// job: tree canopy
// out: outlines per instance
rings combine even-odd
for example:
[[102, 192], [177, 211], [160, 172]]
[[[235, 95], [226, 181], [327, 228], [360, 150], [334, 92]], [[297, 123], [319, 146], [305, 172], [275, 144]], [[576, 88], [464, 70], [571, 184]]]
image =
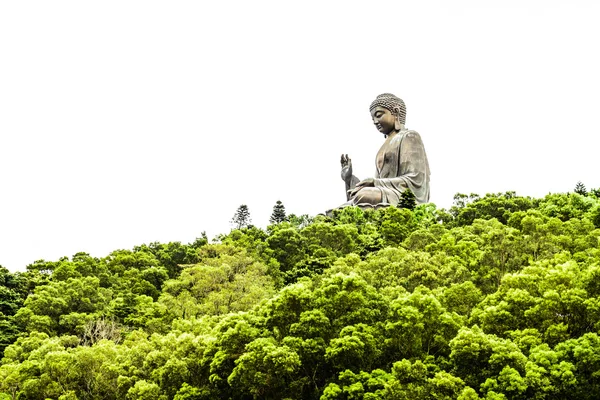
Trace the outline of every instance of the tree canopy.
[[432, 204], [364, 211], [354, 206], [335, 211], [332, 217], [291, 215], [262, 229], [244, 224], [210, 243], [204, 235], [189, 245], [180, 242], [143, 244], [130, 250], [116, 250], [101, 259], [82, 252], [56, 261], [35, 261], [22, 273], [12, 273], [0, 266], [0, 399], [309, 399], [596, 399], [600, 388], [600, 202], [594, 189], [586, 193], [550, 194], [542, 198], [519, 197], [513, 192], [480, 195], [457, 194], [450, 210], [438, 209]]

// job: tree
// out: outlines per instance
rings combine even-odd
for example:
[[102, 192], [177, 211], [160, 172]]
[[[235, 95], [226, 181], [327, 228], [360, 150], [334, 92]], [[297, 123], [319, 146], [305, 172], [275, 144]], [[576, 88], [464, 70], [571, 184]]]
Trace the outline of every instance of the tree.
[[401, 208], [405, 208], [410, 210], [414, 210], [417, 204], [416, 203], [416, 198], [414, 194], [411, 190], [407, 188], [407, 189], [403, 190], [405, 191], [401, 194], [399, 206]]
[[277, 224], [288, 220], [286, 215], [285, 208], [282, 202], [278, 200], [274, 206], [273, 211], [269, 220], [271, 224]]
[[487, 194], [482, 198], [473, 193], [468, 196], [463, 194], [456, 194], [454, 197], [454, 204], [449, 211], [456, 219], [449, 225], [460, 226], [471, 225], [475, 219], [490, 219], [495, 218], [501, 223], [506, 224], [511, 213], [518, 211], [525, 211], [535, 206], [534, 205], [531, 198], [517, 196], [515, 192], [508, 191], [504, 193]]
[[388, 207], [377, 211], [380, 213], [381, 217], [380, 233], [386, 245], [399, 244], [413, 231], [417, 229], [416, 221], [412, 212], [408, 209], [392, 207]]
[[290, 214], [287, 218], [288, 222], [294, 227], [298, 229], [300, 229], [304, 228], [313, 222], [313, 217], [310, 216], [306, 214], [300, 215], [298, 216], [294, 214]]
[[581, 195], [586, 196], [587, 196], [587, 190], [584, 184], [580, 181], [578, 181], [575, 187], [574, 192]]
[[240, 229], [244, 227], [248, 227], [250, 225], [251, 221], [250, 213], [247, 205], [243, 204], [238, 207], [231, 221], [231, 223], [235, 225], [236, 229]]

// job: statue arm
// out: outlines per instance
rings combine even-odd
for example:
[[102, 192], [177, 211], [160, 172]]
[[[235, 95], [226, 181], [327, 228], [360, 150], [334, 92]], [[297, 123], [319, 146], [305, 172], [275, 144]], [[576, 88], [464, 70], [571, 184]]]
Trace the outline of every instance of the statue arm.
[[345, 181], [346, 193], [347, 200], [350, 200], [352, 196], [350, 191], [356, 187], [356, 186], [360, 181], [356, 176], [352, 175], [351, 179], [349, 181]]
[[342, 180], [345, 182], [346, 194], [347, 200], [350, 200], [351, 196], [349, 191], [355, 188], [356, 184], [361, 181], [357, 177], [353, 175], [352, 170], [352, 163], [350, 159], [347, 154], [342, 154], [341, 159], [341, 167], [342, 165], [341, 176]]

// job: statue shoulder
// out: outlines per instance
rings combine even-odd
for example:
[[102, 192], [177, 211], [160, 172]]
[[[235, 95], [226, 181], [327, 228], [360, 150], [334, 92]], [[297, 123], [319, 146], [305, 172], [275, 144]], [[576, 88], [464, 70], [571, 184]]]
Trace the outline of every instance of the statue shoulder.
[[416, 140], [421, 141], [421, 137], [420, 137], [419, 133], [413, 130], [403, 129], [403, 130], [399, 132], [399, 134], [394, 137], [392, 141], [398, 143], [398, 144], [406, 139], [412, 140]]
[[406, 130], [404, 136], [404, 137], [415, 138], [419, 138], [420, 140], [420, 135], [417, 131], [411, 130]]
[[417, 131], [411, 130], [406, 130], [405, 134], [403, 135], [402, 135], [404, 139], [406, 139], [414, 143], [420, 143], [422, 144], [423, 142], [420, 135]]

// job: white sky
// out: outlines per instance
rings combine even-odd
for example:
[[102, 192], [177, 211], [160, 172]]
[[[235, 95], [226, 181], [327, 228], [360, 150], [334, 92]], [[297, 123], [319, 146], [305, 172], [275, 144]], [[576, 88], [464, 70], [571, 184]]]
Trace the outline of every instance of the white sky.
[[375, 154], [383, 139], [370, 120], [368, 106], [378, 93], [392, 92], [407, 103], [407, 127], [421, 132], [432, 169], [431, 200], [440, 207], [450, 207], [454, 193], [517, 191], [519, 195], [542, 196], [550, 192], [571, 191], [580, 179], [589, 188], [600, 186], [598, 111], [600, 107], [600, 2], [594, 1], [323, 1], [76, 1], [5, 1], [0, 4], [0, 264], [15, 271], [38, 259], [54, 260], [83, 250], [99, 258], [117, 249], [155, 241], [192, 241], [205, 230], [210, 237], [230, 231], [230, 220], [239, 204], [248, 204], [255, 225], [266, 226], [275, 201], [282, 200], [288, 213], [315, 215], [346, 200], [338, 166], [340, 153], [350, 153], [358, 178], [373, 176]]

